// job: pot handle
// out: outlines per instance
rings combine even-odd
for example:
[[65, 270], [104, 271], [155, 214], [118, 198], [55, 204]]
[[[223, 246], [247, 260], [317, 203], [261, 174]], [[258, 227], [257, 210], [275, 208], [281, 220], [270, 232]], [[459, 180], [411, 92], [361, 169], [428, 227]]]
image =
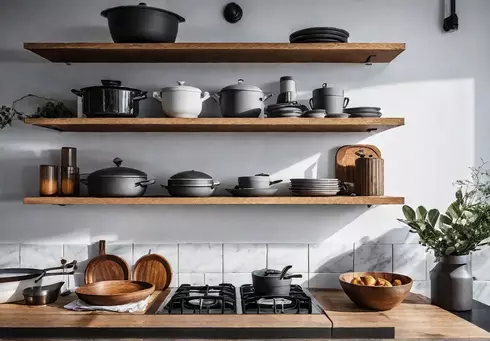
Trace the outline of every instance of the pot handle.
[[154, 97], [157, 101], [162, 102], [162, 97], [160, 96], [160, 92], [158, 91], [154, 91], [153, 94], [153, 99]]
[[156, 182], [153, 178], [152, 180], [148, 180], [142, 181], [135, 183], [136, 186], [146, 187], [155, 183]]
[[71, 92], [77, 96], [79, 97], [83, 97], [83, 92], [80, 90], [75, 89], [71, 89]]
[[302, 278], [302, 274], [294, 274], [292, 275], [286, 276], [282, 279], [286, 280], [294, 278]]
[[265, 93], [262, 101], [264, 102], [274, 95], [274, 93]]
[[349, 97], [345, 97], [344, 100], [343, 108], [347, 108], [348, 105], [350, 101], [350, 98]]
[[220, 185], [221, 184], [220, 181], [214, 181], [212, 186], [210, 187], [213, 188], [214, 188]]
[[274, 180], [276, 181], [271, 181], [269, 184], [270, 186], [273, 185], [283, 182], [283, 180]]
[[215, 93], [210, 96], [219, 104], [221, 95], [220, 93]]
[[147, 91], [142, 91], [139, 95], [134, 97], [133, 100], [134, 101], [138, 101], [142, 100], [147, 99]]
[[309, 104], [311, 109], [314, 109], [313, 104], [313, 98], [310, 98], [309, 100]]
[[210, 93], [206, 91], [202, 93], [201, 96], [201, 102], [203, 102], [208, 99], [210, 98]]

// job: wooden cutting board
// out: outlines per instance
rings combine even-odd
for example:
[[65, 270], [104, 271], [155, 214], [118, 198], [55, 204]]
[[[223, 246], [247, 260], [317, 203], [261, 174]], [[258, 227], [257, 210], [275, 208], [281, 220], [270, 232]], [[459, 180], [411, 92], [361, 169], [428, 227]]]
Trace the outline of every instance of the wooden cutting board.
[[172, 271], [171, 267], [169, 263], [164, 257], [157, 254], [153, 254], [149, 254], [141, 257], [136, 263], [133, 270], [133, 280], [146, 282], [150, 283], [154, 285], [156, 290], [164, 290], [169, 287], [172, 279]]
[[355, 183], [355, 162], [359, 157], [355, 152], [363, 151], [365, 155], [369, 157], [371, 154], [373, 158], [382, 158], [381, 152], [376, 146], [372, 145], [349, 145], [341, 147], [337, 152], [336, 155], [336, 164], [335, 168], [336, 178], [344, 182]]
[[96, 282], [111, 280], [130, 280], [130, 269], [128, 264], [120, 257], [113, 255], [107, 255], [105, 251], [105, 240], [101, 240], [99, 243], [99, 255], [91, 260], [88, 264], [85, 271], [85, 284], [88, 284]]

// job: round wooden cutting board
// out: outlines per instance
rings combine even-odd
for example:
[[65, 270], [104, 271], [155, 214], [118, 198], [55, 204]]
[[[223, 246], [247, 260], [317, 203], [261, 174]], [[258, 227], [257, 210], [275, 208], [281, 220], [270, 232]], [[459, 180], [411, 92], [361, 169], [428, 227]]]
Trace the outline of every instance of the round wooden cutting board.
[[101, 240], [99, 243], [99, 255], [91, 260], [88, 264], [85, 271], [85, 284], [88, 284], [102, 281], [115, 280], [129, 280], [130, 274], [130, 269], [128, 264], [120, 257], [113, 255], [107, 255], [105, 252], [105, 241]]
[[362, 150], [365, 155], [369, 157], [371, 154], [373, 158], [382, 158], [381, 152], [376, 146], [372, 145], [349, 145], [341, 147], [337, 152], [336, 155], [336, 162], [335, 169], [336, 177], [341, 181], [351, 183], [355, 182], [355, 168], [356, 160], [360, 157], [355, 153]]
[[171, 267], [169, 263], [164, 257], [157, 254], [149, 254], [140, 258], [136, 263], [133, 270], [133, 280], [147, 282], [155, 285], [155, 290], [163, 290], [169, 287], [172, 279], [172, 271]]

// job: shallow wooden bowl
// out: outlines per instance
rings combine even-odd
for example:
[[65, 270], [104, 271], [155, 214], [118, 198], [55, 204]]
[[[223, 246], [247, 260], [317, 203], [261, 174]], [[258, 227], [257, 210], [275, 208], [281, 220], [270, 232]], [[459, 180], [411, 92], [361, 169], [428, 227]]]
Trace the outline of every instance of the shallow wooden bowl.
[[[343, 274], [339, 277], [339, 281], [343, 290], [353, 303], [362, 308], [367, 309], [382, 311], [390, 310], [398, 306], [406, 298], [410, 291], [413, 283], [412, 279], [407, 276], [399, 274], [383, 272], [351, 272]], [[403, 284], [399, 286], [387, 287], [363, 286], [349, 283], [355, 277], [364, 277], [369, 276], [383, 278], [391, 282], [396, 279], [399, 279]]]
[[150, 283], [138, 281], [118, 280], [113, 281], [102, 281], [89, 284], [79, 287], [76, 291], [77, 296], [82, 300], [92, 305], [101, 306], [109, 306], [120, 305], [137, 302], [145, 299], [155, 291], [155, 286]]

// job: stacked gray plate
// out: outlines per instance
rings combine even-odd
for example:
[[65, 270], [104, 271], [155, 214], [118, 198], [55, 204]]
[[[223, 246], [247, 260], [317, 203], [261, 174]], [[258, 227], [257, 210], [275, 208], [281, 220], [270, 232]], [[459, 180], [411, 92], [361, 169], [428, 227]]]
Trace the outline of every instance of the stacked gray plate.
[[374, 117], [374, 118], [383, 116], [380, 110], [382, 109], [378, 107], [377, 107], [355, 107], [351, 108], [348, 108], [344, 109], [344, 113], [349, 114], [350, 114], [350, 117], [355, 118], [365, 118]]
[[330, 179], [326, 178], [320, 179], [307, 179], [299, 178], [297, 179], [291, 179], [291, 185], [290, 189], [294, 195], [299, 196], [334, 196], [338, 194], [341, 190], [339, 180], [337, 179]]
[[303, 113], [304, 109], [305, 109], [303, 105], [301, 105], [294, 103], [285, 103], [283, 104], [272, 104], [266, 107], [265, 111], [268, 117], [276, 118], [281, 117], [287, 117], [291, 118], [296, 117], [300, 117]]

